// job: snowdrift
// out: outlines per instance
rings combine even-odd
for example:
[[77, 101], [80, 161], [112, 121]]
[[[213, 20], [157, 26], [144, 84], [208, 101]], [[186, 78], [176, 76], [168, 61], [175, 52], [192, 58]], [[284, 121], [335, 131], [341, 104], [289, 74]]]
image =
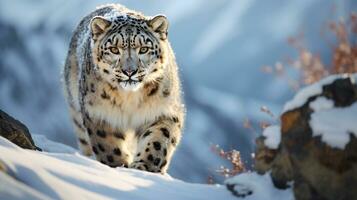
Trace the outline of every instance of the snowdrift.
[[[0, 136], [0, 199], [97, 199], [126, 199], [130, 200], [155, 199], [168, 199], [172, 200], [195, 199], [229, 200], [237, 198], [223, 185], [217, 185], [195, 184], [185, 182], [175, 179], [168, 175], [161, 175], [132, 169], [120, 168], [112, 168], [102, 164], [95, 160], [82, 156], [74, 149], [65, 145], [48, 140], [43, 135], [32, 135], [35, 142], [42, 150], [51, 152], [44, 152], [22, 149], [4, 138]], [[279, 196], [279, 199], [292, 199], [292, 194], [290, 190], [279, 190], [274, 187], [269, 176], [261, 176], [254, 173], [248, 173], [238, 176], [229, 183], [237, 183], [239, 186], [249, 190], [251, 194], [248, 199], [258, 200], [262, 197], [267, 200], [274, 199], [275, 195]]]

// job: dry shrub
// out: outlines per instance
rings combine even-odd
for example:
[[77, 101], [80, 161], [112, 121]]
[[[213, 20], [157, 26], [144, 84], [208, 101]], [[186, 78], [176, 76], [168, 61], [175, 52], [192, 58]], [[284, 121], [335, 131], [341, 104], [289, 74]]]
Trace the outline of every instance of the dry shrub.
[[[298, 36], [289, 38], [288, 42], [293, 48], [297, 50], [299, 55], [297, 59], [289, 59], [285, 62], [278, 62], [273, 66], [265, 66], [261, 69], [267, 73], [271, 73], [286, 80], [290, 87], [296, 90], [302, 85], [306, 85], [311, 84], [331, 74], [346, 73], [353, 73], [357, 72], [357, 14], [353, 12], [347, 20], [334, 21], [329, 23], [326, 30], [322, 33], [332, 35], [336, 42], [331, 42], [327, 41], [331, 49], [332, 54], [332, 58], [329, 63], [323, 63], [318, 53], [313, 53], [303, 45], [303, 34], [299, 34]], [[299, 72], [299, 79], [297, 80], [286, 74], [287, 69], [293, 68]]]
[[[221, 167], [215, 171], [218, 173], [226, 178], [234, 176], [244, 171], [245, 171], [245, 167], [241, 159], [241, 157], [240, 152], [236, 150], [226, 151], [225, 151], [217, 145], [214, 145], [211, 147], [213, 152], [218, 155], [223, 159], [229, 161], [230, 165], [230, 167], [223, 166], [219, 166]], [[208, 179], [208, 184], [214, 184], [213, 176], [209, 176]]]
[[[276, 117], [276, 115], [266, 106], [261, 106], [260, 111], [266, 114], [270, 119], [269, 121], [260, 121], [258, 125], [256, 125], [252, 124], [250, 120], [247, 118], [245, 119], [243, 123], [243, 127], [249, 130], [252, 134], [256, 135], [266, 128], [270, 126], [272, 124], [278, 124], [280, 119]], [[260, 129], [258, 132], [257, 130], [260, 128]], [[259, 126], [259, 128], [256, 127]]]
[[[223, 159], [228, 161], [230, 163], [229, 167], [224, 166], [220, 166], [220, 168], [216, 170], [216, 172], [226, 178], [234, 176], [245, 171], [246, 171], [245, 165], [241, 159], [240, 152], [234, 149], [230, 151], [226, 151], [219, 147], [219, 145], [214, 145], [211, 147], [213, 152]], [[257, 132], [258, 128], [255, 126], [259, 126], [261, 130], [259, 130], [259, 132], [267, 127], [269, 127], [273, 122], [274, 124], [278, 123], [278, 120], [272, 112], [267, 106], [261, 106], [260, 111], [266, 114], [270, 117], [271, 121], [272, 122], [263, 121], [259, 122], [259, 125], [253, 125], [249, 119], [248, 118], [244, 120], [244, 122], [243, 126], [255, 135], [257, 135], [258, 131]], [[213, 176], [208, 176], [207, 183], [210, 184], [214, 184]]]

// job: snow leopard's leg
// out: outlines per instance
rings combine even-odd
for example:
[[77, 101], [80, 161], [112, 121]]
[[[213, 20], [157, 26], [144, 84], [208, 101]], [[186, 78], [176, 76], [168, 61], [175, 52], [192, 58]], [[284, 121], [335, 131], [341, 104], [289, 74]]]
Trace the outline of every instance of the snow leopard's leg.
[[77, 139], [78, 146], [80, 150], [82, 153], [83, 154], [87, 156], [91, 156], [92, 154], [92, 152], [89, 138], [85, 128], [83, 125], [82, 117], [81, 116], [80, 112], [74, 110], [74, 108], [70, 108], [70, 112], [72, 117], [72, 121], [74, 129]]
[[77, 104], [78, 96], [78, 67], [77, 62], [74, 51], [74, 47], [69, 51], [64, 68], [63, 75], [64, 75], [63, 79], [64, 83], [64, 92], [67, 102], [69, 106], [69, 110], [72, 118], [72, 122], [77, 139], [78, 146], [83, 155], [90, 156], [93, 154], [92, 153], [89, 140], [88, 135], [84, 126], [83, 127], [83, 122], [82, 117]]
[[179, 142], [181, 138], [181, 120], [176, 116], [174, 117], [163, 117], [149, 126], [147, 127], [138, 134], [138, 142], [137, 151], [133, 163], [129, 166], [132, 168], [154, 172], [166, 173], [173, 154], [175, 149]]
[[106, 122], [89, 117], [87, 113], [84, 116], [84, 123], [88, 133], [90, 140], [92, 150], [97, 160], [109, 166], [114, 167], [122, 166], [127, 167], [132, 159], [127, 145], [125, 136], [120, 130], [114, 129], [108, 124]]

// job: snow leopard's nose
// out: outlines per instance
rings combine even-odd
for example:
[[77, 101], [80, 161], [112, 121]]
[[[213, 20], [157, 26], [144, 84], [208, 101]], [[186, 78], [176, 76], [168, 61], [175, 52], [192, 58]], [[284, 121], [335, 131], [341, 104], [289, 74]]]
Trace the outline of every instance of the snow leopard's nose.
[[121, 69], [124, 74], [129, 77], [135, 75], [133, 74], [137, 73], [138, 69], [137, 62], [135, 59], [135, 58], [128, 56], [125, 60], [125, 62], [123, 64], [122, 69]]
[[127, 76], [130, 77], [136, 74], [138, 70], [139, 69], [133, 70], [129, 68], [130, 69], [126, 69], [124, 70], [123, 68], [122, 72]]

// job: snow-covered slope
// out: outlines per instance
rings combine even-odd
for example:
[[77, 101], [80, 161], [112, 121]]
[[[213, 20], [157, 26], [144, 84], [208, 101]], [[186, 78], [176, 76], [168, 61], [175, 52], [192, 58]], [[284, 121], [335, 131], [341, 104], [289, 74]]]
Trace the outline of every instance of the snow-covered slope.
[[[132, 169], [120, 168], [111, 168], [96, 161], [81, 155], [71, 148], [64, 145], [50, 141], [43, 136], [35, 135], [34, 140], [41, 148], [57, 153], [41, 152], [22, 149], [0, 136], [0, 162], [4, 163], [11, 177], [0, 172], [0, 199], [22, 199], [26, 200], [35, 199], [119, 199], [127, 200], [162, 199], [178, 200], [195, 199], [215, 200], [224, 199], [224, 200], [237, 199], [226, 188], [224, 185], [208, 185], [187, 183], [173, 178], [168, 175], [161, 175]], [[275, 194], [275, 196], [288, 197], [292, 195], [291, 191], [280, 191], [273, 188], [270, 178], [248, 173], [231, 181], [238, 184], [245, 189], [251, 189], [253, 192], [249, 199], [258, 199], [265, 194]], [[274, 195], [269, 195], [266, 200], [273, 199]]]
[[[54, 153], [38, 152], [20, 149], [5, 139], [0, 136], [0, 159], [6, 164], [9, 169], [10, 173], [14, 175], [18, 181], [11, 180], [8, 178], [0, 178], [0, 184], [4, 186], [0, 191], [0, 199], [6, 195], [14, 198], [23, 199], [29, 199], [28, 193], [36, 199], [39, 197], [44, 197], [52, 199], [76, 199], [80, 198], [87, 199], [129, 199], [133, 200], [138, 199], [204, 199], [209, 196], [212, 199], [234, 199], [228, 190], [223, 186], [216, 186], [185, 183], [181, 181], [173, 179], [168, 175], [161, 175], [129, 169], [121, 168], [111, 168], [96, 161], [76, 153], [71, 154], [67, 153]], [[63, 146], [59, 144], [55, 147], [52, 142], [45, 141], [43, 137], [41, 147], [57, 148]], [[49, 147], [47, 143], [51, 143]]]

